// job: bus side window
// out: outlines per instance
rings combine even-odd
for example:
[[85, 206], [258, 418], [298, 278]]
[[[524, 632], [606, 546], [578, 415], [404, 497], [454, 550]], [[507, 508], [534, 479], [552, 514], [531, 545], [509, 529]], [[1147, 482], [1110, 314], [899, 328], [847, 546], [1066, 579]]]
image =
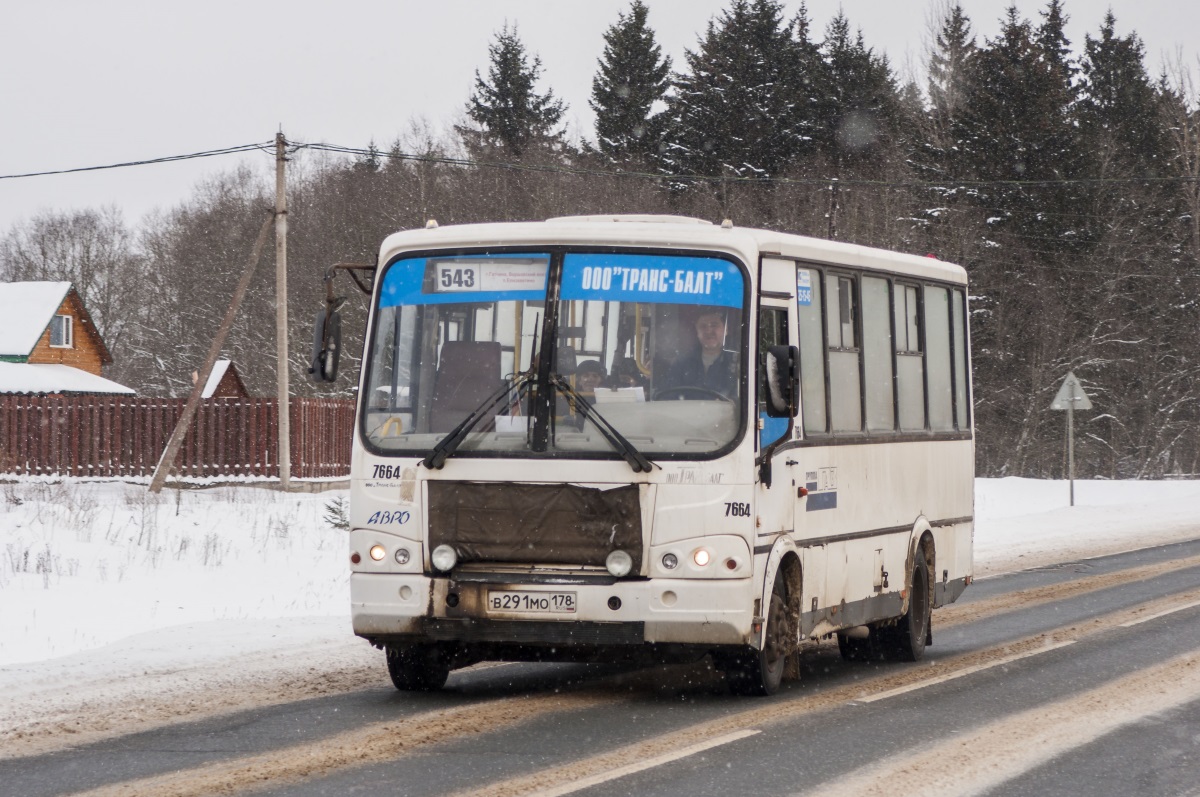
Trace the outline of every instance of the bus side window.
[[926, 366], [930, 428], [935, 431], [953, 431], [954, 425], [952, 402], [952, 386], [950, 330], [950, 312], [948, 291], [945, 287], [925, 286], [925, 296]]
[[965, 298], [962, 290], [953, 290], [952, 295], [952, 309], [953, 331], [955, 399], [955, 412], [957, 429], [965, 431], [970, 428], [970, 421], [968, 389], [969, 384], [966, 352]]
[[767, 372], [766, 361], [768, 349], [772, 346], [789, 345], [787, 311], [783, 308], [770, 308], [762, 307], [759, 312], [759, 331], [757, 364], [758, 414], [763, 424], [760, 436], [760, 447], [765, 447], [787, 434], [790, 422], [788, 418], [769, 417], [767, 413]]
[[865, 381], [864, 385], [867, 414], [866, 422], [868, 432], [891, 431], [895, 428], [895, 416], [893, 380], [892, 335], [890, 319], [889, 285], [886, 279], [874, 277], [864, 277], [862, 282], [863, 300], [863, 350]]
[[835, 432], [857, 432], [862, 430], [862, 404], [860, 366], [860, 351], [856, 337], [857, 309], [856, 280], [849, 276], [828, 274], [826, 280], [829, 374], [831, 417], [831, 430]]
[[918, 287], [896, 282], [893, 294], [899, 423], [901, 431], [920, 431], [925, 429], [924, 384], [924, 366], [920, 332], [920, 308]]
[[823, 293], [820, 271], [800, 266], [797, 271], [798, 338], [800, 357], [803, 428], [806, 435], [827, 433], [827, 413], [825, 366], [825, 348], [822, 319], [822, 305]]

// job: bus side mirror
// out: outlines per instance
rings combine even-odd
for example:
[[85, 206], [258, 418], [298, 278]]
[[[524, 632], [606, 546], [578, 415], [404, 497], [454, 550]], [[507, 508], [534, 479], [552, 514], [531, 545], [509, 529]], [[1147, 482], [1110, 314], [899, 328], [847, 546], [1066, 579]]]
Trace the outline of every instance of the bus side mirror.
[[339, 362], [341, 330], [340, 314], [334, 310], [327, 318], [325, 309], [317, 313], [314, 324], [314, 333], [312, 355], [308, 371], [315, 382], [332, 382], [336, 380]]
[[777, 345], [769, 347], [766, 354], [766, 409], [768, 417], [795, 417], [799, 394], [799, 376], [798, 349], [794, 346]]

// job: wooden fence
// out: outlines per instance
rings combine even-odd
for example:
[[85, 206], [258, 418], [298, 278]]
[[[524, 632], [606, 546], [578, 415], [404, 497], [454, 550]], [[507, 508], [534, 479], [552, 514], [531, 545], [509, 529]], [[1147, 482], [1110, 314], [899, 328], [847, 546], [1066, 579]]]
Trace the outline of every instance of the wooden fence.
[[[0, 398], [0, 474], [111, 477], [151, 477], [187, 400], [153, 398], [4, 396]], [[202, 402], [171, 473], [176, 476], [202, 478], [278, 477], [278, 411], [276, 399], [210, 399]], [[300, 479], [348, 476], [355, 405], [351, 400], [291, 399], [291, 475]]]

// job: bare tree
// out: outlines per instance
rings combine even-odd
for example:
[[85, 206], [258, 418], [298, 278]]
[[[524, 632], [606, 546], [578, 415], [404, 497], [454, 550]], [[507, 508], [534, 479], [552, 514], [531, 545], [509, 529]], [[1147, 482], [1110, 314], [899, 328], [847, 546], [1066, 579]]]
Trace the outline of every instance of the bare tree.
[[136, 313], [137, 289], [142, 263], [135, 249], [133, 236], [116, 207], [71, 211], [45, 211], [13, 227], [0, 243], [0, 276], [7, 281], [70, 281], [83, 301], [115, 358], [122, 353], [128, 323]]

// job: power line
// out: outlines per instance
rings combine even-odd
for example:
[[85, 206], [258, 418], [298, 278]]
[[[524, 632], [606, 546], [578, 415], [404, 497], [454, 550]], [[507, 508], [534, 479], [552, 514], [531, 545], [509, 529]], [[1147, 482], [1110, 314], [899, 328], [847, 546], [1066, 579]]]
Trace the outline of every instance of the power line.
[[[1073, 185], [1183, 184], [1200, 182], [1200, 176], [1100, 178], [1067, 178], [1047, 180], [1005, 180], [895, 181], [837, 177], [815, 177], [809, 178], [722, 176], [636, 171], [618, 171], [546, 164], [530, 164], [435, 155], [425, 155], [345, 146], [320, 142], [305, 143], [289, 142], [289, 152], [305, 149], [343, 154], [454, 166], [499, 169], [514, 171], [632, 179], [648, 179], [656, 181], [732, 185], [788, 185], [823, 188], [834, 183], [844, 187], [854, 186], [893, 189], [952, 190], [962, 188], [997, 187], [1039, 187]], [[4, 175], [0, 175], [0, 180], [76, 173], [164, 163], [254, 151], [273, 152], [272, 142], [261, 142], [218, 149], [111, 164]]]
[[308, 143], [292, 143], [297, 147], [343, 154], [459, 166], [503, 169], [515, 171], [554, 173], [582, 176], [613, 177], [739, 185], [788, 185], [828, 187], [832, 182], [842, 186], [861, 186], [906, 189], [935, 189], [948, 190], [979, 187], [1036, 187], [1078, 185], [1178, 184], [1200, 182], [1200, 176], [1099, 178], [1064, 178], [1045, 180], [955, 180], [935, 182], [870, 180], [857, 178], [823, 177], [808, 178], [720, 176], [633, 171], [613, 171], [556, 165], [527, 164], [433, 155], [425, 155], [337, 145], [320, 142]]
[[0, 175], [0, 180], [75, 173], [147, 165], [232, 154], [257, 150], [269, 151], [270, 142], [247, 144], [237, 146], [180, 155], [173, 155], [120, 163], [16, 174]]

